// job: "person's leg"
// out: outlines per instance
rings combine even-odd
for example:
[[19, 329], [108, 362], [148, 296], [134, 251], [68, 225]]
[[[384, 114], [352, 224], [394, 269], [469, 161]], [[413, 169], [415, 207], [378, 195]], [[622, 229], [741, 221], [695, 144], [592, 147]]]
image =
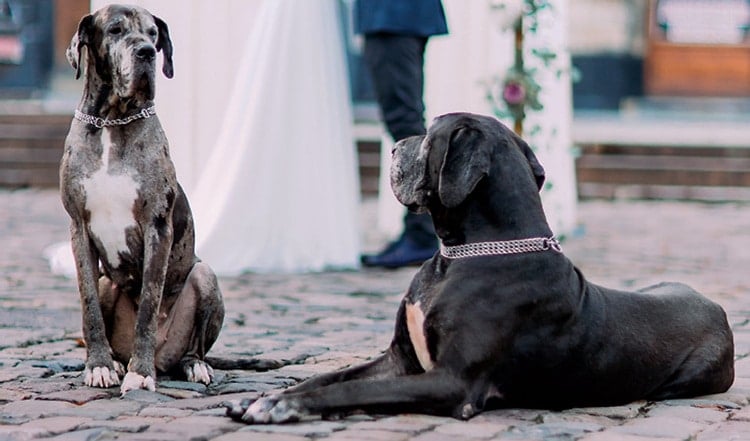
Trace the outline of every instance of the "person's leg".
[[364, 60], [369, 69], [382, 117], [388, 131], [396, 141], [411, 136], [425, 134], [423, 94], [423, 76], [424, 52], [427, 38], [381, 33], [367, 35], [365, 39]]
[[[376, 95], [383, 119], [387, 129], [395, 141], [411, 136], [425, 134], [423, 93], [424, 83], [423, 71], [424, 55], [427, 38], [381, 33], [366, 35], [364, 58], [371, 74]], [[418, 214], [407, 212], [404, 218], [404, 230], [400, 238], [378, 255], [370, 256], [363, 256], [362, 261], [364, 265], [395, 267], [420, 263], [430, 257], [437, 249], [437, 242], [430, 214]]]
[[406, 235], [412, 240], [421, 248], [425, 248], [429, 249], [434, 253], [437, 249], [438, 243], [432, 219], [429, 213], [414, 213], [407, 210], [404, 219], [404, 235]]

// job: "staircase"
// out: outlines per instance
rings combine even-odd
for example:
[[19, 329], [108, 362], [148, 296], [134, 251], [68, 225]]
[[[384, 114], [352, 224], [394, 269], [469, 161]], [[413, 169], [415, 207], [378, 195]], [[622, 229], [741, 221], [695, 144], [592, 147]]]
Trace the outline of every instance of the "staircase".
[[579, 197], [659, 199], [681, 199], [715, 201], [737, 200], [750, 201], [750, 148], [712, 148], [608, 145], [595, 144], [581, 146], [581, 155], [576, 162]]
[[[374, 197], [378, 195], [379, 186], [381, 151], [381, 139], [384, 130], [378, 121], [376, 111], [371, 109], [370, 113], [364, 113], [364, 117], [358, 118], [354, 128], [354, 135], [356, 143], [359, 177], [360, 177], [360, 191], [362, 197]], [[355, 111], [360, 110], [355, 107]]]
[[573, 138], [578, 150], [576, 165], [579, 197], [584, 198], [608, 198], [667, 199], [713, 201], [750, 201], [750, 110], [735, 106], [732, 112], [725, 112], [691, 109], [690, 102], [672, 100], [671, 103], [683, 104], [679, 110], [659, 108], [650, 111], [624, 112], [608, 115], [604, 114], [576, 115], [573, 127]]
[[64, 144], [64, 140], [70, 125], [72, 115], [58, 114], [15, 112], [6, 110], [0, 113], [0, 187], [16, 188], [29, 186], [42, 187], [58, 187], [58, 170]]
[[[58, 169], [63, 150], [65, 137], [70, 126], [72, 115], [65, 114], [27, 113], [4, 113], [0, 111], [0, 188], [41, 187], [58, 187]], [[366, 129], [359, 131], [356, 144], [362, 196], [377, 196], [380, 164], [380, 142], [376, 135], [380, 133], [377, 126], [368, 123]]]

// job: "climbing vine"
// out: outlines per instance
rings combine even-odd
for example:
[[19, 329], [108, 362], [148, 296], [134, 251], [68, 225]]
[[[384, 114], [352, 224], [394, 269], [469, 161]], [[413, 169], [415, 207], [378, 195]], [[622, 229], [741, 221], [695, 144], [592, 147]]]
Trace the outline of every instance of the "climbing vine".
[[[538, 98], [541, 88], [536, 78], [537, 69], [526, 67], [524, 61], [524, 32], [536, 33], [539, 27], [538, 12], [551, 7], [549, 0], [523, 0], [524, 8], [522, 13], [513, 26], [515, 36], [514, 63], [503, 76], [496, 76], [491, 79], [487, 88], [487, 98], [496, 116], [500, 118], [512, 118], [514, 122], [514, 129], [520, 135], [523, 130], [523, 122], [527, 111], [538, 111], [543, 109], [543, 105]], [[545, 67], [549, 67], [556, 57], [554, 52], [545, 48], [534, 48], [530, 51], [531, 55], [540, 59]]]
[[575, 152], [570, 143], [569, 98], [566, 94], [568, 82], [577, 78], [577, 73], [571, 68], [564, 39], [559, 38], [560, 20], [564, 20], [564, 0], [490, 0], [491, 8], [503, 8], [505, 13], [514, 8], [514, 14], [507, 14], [502, 18], [513, 18], [512, 27], [515, 38], [513, 64], [506, 71], [496, 75], [485, 82], [486, 97], [494, 114], [500, 119], [512, 121], [514, 131], [524, 138], [546, 167], [547, 175], [542, 194], [549, 223], [560, 239], [575, 229], [575, 175], [573, 163]]

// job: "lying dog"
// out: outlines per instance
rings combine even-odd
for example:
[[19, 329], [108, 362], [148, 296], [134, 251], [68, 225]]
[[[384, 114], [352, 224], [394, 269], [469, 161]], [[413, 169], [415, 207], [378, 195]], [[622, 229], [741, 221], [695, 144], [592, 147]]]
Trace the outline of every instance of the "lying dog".
[[436, 119], [425, 136], [408, 138], [396, 144], [390, 178], [397, 198], [410, 209], [429, 210], [442, 243], [441, 250], [418, 271], [399, 309], [392, 344], [382, 356], [368, 363], [315, 377], [278, 395], [261, 398], [254, 402], [227, 403], [228, 416], [250, 423], [287, 422], [312, 414], [345, 413], [356, 409], [379, 413], [429, 413], [467, 419], [488, 408], [500, 406], [554, 408], [614, 405], [641, 399], [654, 400], [723, 392], [734, 382], [733, 337], [722, 308], [683, 284], [665, 283], [636, 292], [615, 291], [589, 283], [562, 253], [547, 223], [538, 192], [545, 178], [543, 169], [526, 143], [493, 118], [468, 114], [448, 114]]
[[121, 384], [121, 393], [140, 388], [154, 390], [156, 373], [180, 368], [189, 381], [210, 383], [213, 370], [204, 360], [205, 355], [217, 338], [223, 321], [224, 307], [216, 277], [210, 267], [195, 257], [193, 220], [187, 199], [177, 181], [166, 138], [154, 110], [156, 51], [164, 52], [163, 73], [170, 78], [173, 74], [171, 41], [166, 23], [142, 8], [111, 5], [83, 18], [66, 54], [79, 78], [82, 71], [85, 81], [84, 92], [66, 140], [60, 171], [61, 192], [64, 206], [71, 218], [72, 247], [76, 263], [87, 355], [84, 379], [87, 386], [108, 387], [119, 384], [127, 362], [127, 372]]

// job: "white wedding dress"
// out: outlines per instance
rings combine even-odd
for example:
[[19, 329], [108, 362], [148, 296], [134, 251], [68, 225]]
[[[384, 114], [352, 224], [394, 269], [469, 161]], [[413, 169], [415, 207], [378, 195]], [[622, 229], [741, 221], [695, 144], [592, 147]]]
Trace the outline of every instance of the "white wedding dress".
[[335, 0], [265, 0], [241, 62], [223, 125], [212, 154], [191, 197], [196, 222], [198, 255], [221, 274], [234, 274], [246, 271], [269, 272], [295, 272], [358, 267], [359, 251], [358, 211], [359, 189], [352, 126], [352, 116], [342, 38]]
[[[219, 133], [208, 160], [202, 167], [197, 183], [188, 195], [195, 219], [197, 255], [221, 275], [233, 275], [245, 272], [305, 272], [335, 269], [355, 269], [359, 267], [359, 187], [352, 124], [352, 116], [343, 42], [336, 0], [265, 0], [248, 36], [248, 41], [238, 55], [240, 65]], [[58, 244], [45, 251], [54, 273], [75, 275], [69, 244]]]

